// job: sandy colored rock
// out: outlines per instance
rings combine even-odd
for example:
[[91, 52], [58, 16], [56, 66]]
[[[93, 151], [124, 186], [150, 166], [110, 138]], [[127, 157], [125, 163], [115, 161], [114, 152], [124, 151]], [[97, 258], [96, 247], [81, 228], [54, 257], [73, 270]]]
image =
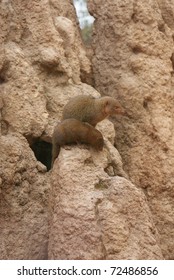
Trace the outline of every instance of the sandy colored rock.
[[46, 101], [44, 97], [44, 92], [43, 87], [40, 82], [35, 72], [32, 68], [31, 65], [24, 56], [22, 49], [18, 45], [13, 43], [8, 43], [10, 44], [5, 45], [5, 60], [4, 65], [8, 65], [8, 68], [4, 70], [3, 74], [5, 82], [2, 86], [2, 98], [3, 102], [2, 115], [3, 122], [7, 124], [7, 129], [1, 132], [6, 135], [8, 131], [17, 131], [22, 134], [26, 136], [32, 135], [32, 137], [39, 137], [44, 130], [48, 121], [48, 114], [46, 108]]
[[94, 78], [96, 87], [103, 95], [107, 93], [119, 99], [129, 114], [129, 118], [123, 118], [115, 122], [116, 134], [116, 138], [115, 142], [118, 149], [122, 156], [125, 169], [128, 173], [131, 181], [144, 190], [150, 208], [157, 228], [160, 235], [160, 244], [164, 257], [168, 259], [174, 259], [174, 204], [173, 200], [174, 192], [173, 171], [174, 159], [174, 133], [173, 129], [174, 115], [173, 92], [174, 88], [173, 63], [172, 59], [174, 50], [173, 39], [174, 22], [173, 1], [162, 0], [158, 1], [132, 1], [124, 0], [117, 1], [111, 5], [111, 1], [94, 1], [88, 0], [89, 11], [95, 16], [93, 46], [94, 50], [93, 63]]
[[0, 163], [0, 225], [0, 253], [1, 259], [47, 259], [48, 227], [48, 202], [49, 182], [49, 178], [46, 174], [46, 169], [44, 165], [38, 164], [26, 140], [18, 134], [10, 134], [7, 136], [0, 136], [0, 152], [1, 156]]
[[52, 215], [50, 223], [49, 246], [48, 250], [50, 259], [161, 259], [162, 255], [159, 245], [158, 236], [143, 192], [137, 188], [127, 180], [118, 176], [110, 177], [103, 171], [106, 164], [105, 152], [93, 153], [86, 149], [73, 146], [70, 150], [62, 149], [58, 158], [55, 162], [51, 176], [52, 180], [52, 187], [50, 204]]
[[[27, 141], [31, 144], [40, 140], [50, 141], [51, 131], [46, 139], [44, 138], [48, 125], [52, 122], [52, 130], [54, 120], [50, 111], [51, 102], [48, 98], [47, 89], [56, 93], [56, 87], [61, 87], [71, 85], [79, 84], [81, 72], [90, 73], [90, 63], [86, 56], [80, 37], [75, 15], [75, 10], [69, 0], [65, 1], [22, 1], [0, 1], [0, 23], [1, 27], [0, 34], [0, 119], [1, 123], [0, 128], [0, 199], [0, 255], [2, 259], [47, 259], [48, 225], [48, 211], [47, 211], [49, 183], [49, 174], [43, 164], [36, 159]], [[59, 107], [66, 102], [66, 96], [64, 101], [59, 100], [60, 105], [54, 108], [59, 120]], [[67, 24], [62, 25], [62, 21]]]

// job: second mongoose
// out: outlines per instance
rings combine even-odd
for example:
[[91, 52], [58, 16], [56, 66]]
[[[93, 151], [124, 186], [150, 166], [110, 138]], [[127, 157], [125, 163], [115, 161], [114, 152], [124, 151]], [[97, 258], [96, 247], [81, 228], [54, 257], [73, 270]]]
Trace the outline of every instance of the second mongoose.
[[84, 123], [78, 120], [74, 119], [67, 119], [57, 124], [54, 130], [52, 137], [52, 166], [60, 151], [60, 148], [65, 145], [72, 144], [79, 144], [77, 143], [87, 144], [91, 145], [95, 150], [100, 151], [103, 149], [104, 143], [103, 137], [101, 133], [96, 129], [88, 123]]
[[96, 126], [97, 123], [101, 121], [107, 117], [112, 116], [119, 114], [124, 115], [125, 111], [119, 102], [115, 99], [111, 97], [107, 96], [99, 98], [95, 98], [91, 96], [85, 95], [80, 95], [75, 97], [70, 99], [70, 100], [65, 106], [63, 110], [63, 120], [67, 119], [72, 118], [91, 124], [92, 126]]

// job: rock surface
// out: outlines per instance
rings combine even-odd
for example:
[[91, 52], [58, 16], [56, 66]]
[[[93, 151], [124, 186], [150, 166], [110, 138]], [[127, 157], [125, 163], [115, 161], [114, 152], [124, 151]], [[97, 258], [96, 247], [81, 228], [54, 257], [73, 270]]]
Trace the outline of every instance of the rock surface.
[[88, 150], [75, 147], [70, 150], [62, 149], [58, 158], [55, 162], [51, 176], [52, 180], [51, 202], [52, 216], [50, 224], [49, 245], [49, 259], [162, 259], [162, 254], [158, 242], [158, 235], [153, 224], [153, 220], [143, 193], [127, 180], [119, 176], [110, 177], [104, 171], [106, 164], [106, 158], [105, 151], [98, 153], [92, 153]]
[[[76, 20], [74, 7], [70, 1], [53, 1], [37, 0], [25, 1], [0, 1], [0, 23], [1, 27], [0, 34], [0, 119], [1, 123], [0, 130], [0, 224], [0, 259], [48, 259], [47, 245], [48, 241], [48, 195], [50, 187], [49, 174], [46, 170], [46, 166], [37, 161], [31, 148], [33, 144], [42, 141], [50, 142], [53, 125], [60, 119], [62, 106], [67, 102], [68, 97], [64, 92], [64, 100], [61, 95], [58, 102], [59, 88], [63, 94], [65, 86], [75, 88], [70, 91], [72, 96], [77, 91], [81, 73], [90, 73], [90, 64], [86, 56], [80, 36]], [[49, 91], [55, 93], [59, 106], [52, 108], [52, 99], [54, 95], [49, 98]]]
[[48, 176], [46, 176], [46, 167], [40, 163], [36, 161], [33, 153], [29, 147], [26, 139], [19, 134], [19, 135], [8, 134], [7, 136], [1, 136], [0, 139], [0, 202], [0, 259], [48, 259], [48, 254], [47, 250], [48, 242], [48, 196], [50, 185]]
[[96, 1], [88, 0], [89, 10], [95, 18], [93, 43], [94, 55], [92, 62], [96, 89], [100, 91], [104, 96], [106, 93], [119, 99], [121, 103], [125, 106], [130, 118], [122, 118], [119, 122], [115, 122], [116, 134], [115, 144], [121, 154], [125, 168], [132, 182], [143, 189], [145, 194], [160, 236], [160, 242], [163, 254], [166, 259], [174, 259], [174, 204], [173, 200], [174, 194], [174, 173], [173, 169], [174, 163], [174, 131], [173, 127], [174, 119], [174, 77], [173, 73], [174, 61], [173, 57], [174, 47], [173, 39], [174, 25], [174, 5], [173, 1], [161, 0], [144, 1], [140, 0], [135, 1], [121, 0], [113, 2], [108, 0], [106, 1]]

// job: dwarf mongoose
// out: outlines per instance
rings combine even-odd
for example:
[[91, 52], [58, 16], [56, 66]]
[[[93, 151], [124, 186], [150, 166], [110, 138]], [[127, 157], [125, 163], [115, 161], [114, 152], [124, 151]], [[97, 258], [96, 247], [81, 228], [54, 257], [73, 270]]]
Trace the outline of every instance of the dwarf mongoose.
[[66, 119], [72, 118], [77, 119], [83, 122], [87, 122], [93, 126], [96, 126], [96, 124], [104, 119], [109, 116], [112, 116], [118, 114], [125, 114], [125, 111], [119, 102], [115, 99], [111, 97], [107, 96], [99, 98], [95, 98], [91, 96], [84, 95], [80, 95], [70, 99], [70, 100], [65, 106], [63, 110], [63, 120]]
[[96, 129], [88, 123], [84, 123], [78, 120], [74, 119], [67, 119], [56, 125], [56, 126], [53, 133], [52, 140], [52, 166], [59, 153], [60, 149], [60, 147], [65, 145], [72, 144], [80, 143], [89, 144], [98, 151], [100, 151], [103, 149], [104, 143], [103, 137], [101, 133]]

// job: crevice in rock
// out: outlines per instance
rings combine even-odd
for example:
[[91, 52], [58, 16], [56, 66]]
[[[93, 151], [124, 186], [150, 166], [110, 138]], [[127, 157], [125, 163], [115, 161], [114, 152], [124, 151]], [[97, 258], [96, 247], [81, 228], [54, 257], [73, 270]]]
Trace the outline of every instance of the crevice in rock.
[[47, 171], [49, 171], [51, 168], [51, 160], [52, 158], [51, 154], [52, 148], [52, 144], [47, 142], [40, 139], [35, 140], [30, 146], [31, 150], [32, 149], [37, 160], [39, 161], [47, 167]]
[[172, 55], [170, 59], [171, 59], [173, 70], [174, 68], [174, 53], [172, 53]]
[[3, 135], [7, 135], [8, 133], [9, 127], [9, 123], [7, 121], [3, 120], [1, 122], [1, 134]]
[[152, 97], [150, 96], [145, 96], [143, 101], [143, 105], [144, 109], [148, 110], [149, 107], [148, 106], [151, 101], [152, 103]]
[[160, 23], [162, 24], [158, 24], [158, 30], [161, 32], [165, 34], [165, 27], [164, 23]]
[[6, 82], [6, 72], [7, 68], [6, 70], [7, 67], [4, 67], [4, 65], [0, 72], [0, 84], [2, 84]]
[[141, 48], [138, 46], [136, 46], [132, 48], [132, 50], [134, 54], [138, 54], [142, 52]]
[[95, 17], [91, 16], [88, 10], [87, 4], [85, 0], [73, 0], [74, 7], [76, 11], [76, 14], [78, 19], [81, 32], [82, 38], [85, 44], [88, 45], [91, 43], [92, 37], [92, 33], [94, 18]]
[[6, 83], [5, 82], [5, 78], [4, 77], [0, 75], [0, 84]]
[[98, 206], [102, 201], [101, 199], [98, 199], [95, 204], [95, 216], [97, 223], [98, 227], [100, 230], [100, 235], [99, 239], [100, 238], [102, 253], [103, 257], [101, 258], [105, 260], [107, 259], [107, 252], [103, 239], [102, 232], [102, 228], [99, 215], [99, 211]]
[[7, 82], [8, 78], [7, 76], [7, 72], [9, 68], [9, 62], [7, 61], [6, 60], [3, 64], [1, 69], [0, 70], [0, 84], [2, 84], [6, 82]]
[[108, 189], [108, 182], [105, 181], [101, 179], [99, 179], [99, 182], [95, 184], [95, 188], [99, 190]]
[[136, 13], [133, 13], [131, 17], [131, 18], [135, 24], [136, 23], [138, 22]]
[[115, 176], [114, 169], [111, 163], [107, 165], [107, 166], [104, 170], [110, 177]]

